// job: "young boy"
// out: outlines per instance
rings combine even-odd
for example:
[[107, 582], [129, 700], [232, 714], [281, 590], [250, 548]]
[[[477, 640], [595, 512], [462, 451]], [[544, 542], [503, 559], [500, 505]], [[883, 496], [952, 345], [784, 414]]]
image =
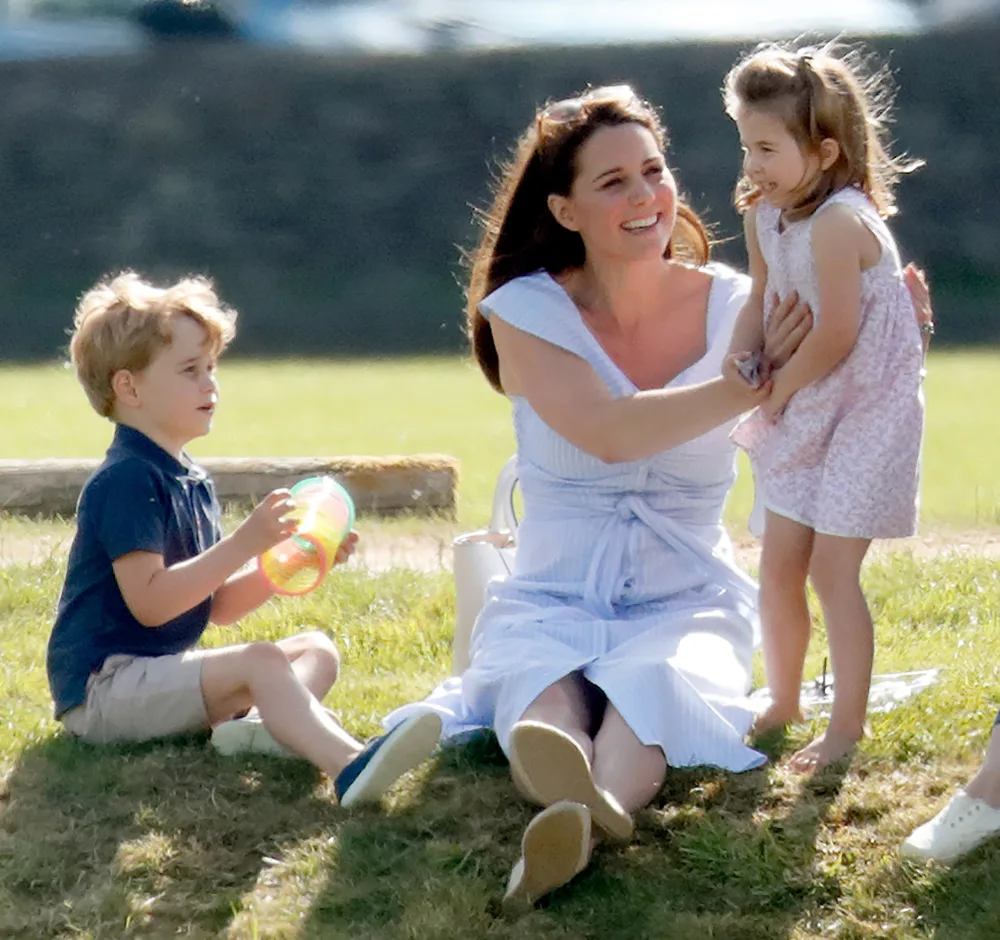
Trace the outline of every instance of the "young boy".
[[[287, 490], [272, 491], [231, 535], [222, 537], [213, 482], [182, 450], [190, 441], [209, 432], [218, 398], [215, 362], [235, 334], [235, 313], [221, 304], [208, 280], [190, 277], [162, 290], [127, 272], [102, 282], [86, 293], [77, 308], [70, 350], [78, 377], [94, 409], [118, 426], [105, 460], [85, 485], [79, 500], [77, 526], [46, 662], [57, 715], [70, 733], [90, 742], [137, 741], [214, 726], [213, 743], [226, 754], [242, 750], [289, 751], [308, 759], [333, 778], [341, 805], [375, 801], [399, 776], [430, 755], [440, 734], [440, 720], [430, 713], [417, 716], [362, 747], [320, 703], [338, 675], [339, 659], [333, 643], [320, 632], [215, 649], [194, 648], [209, 621], [228, 625], [264, 603], [273, 593], [251, 560], [294, 532], [286, 517], [293, 504]], [[341, 563], [352, 553], [356, 536], [352, 533], [337, 555]], [[242, 717], [253, 708], [260, 718]]]

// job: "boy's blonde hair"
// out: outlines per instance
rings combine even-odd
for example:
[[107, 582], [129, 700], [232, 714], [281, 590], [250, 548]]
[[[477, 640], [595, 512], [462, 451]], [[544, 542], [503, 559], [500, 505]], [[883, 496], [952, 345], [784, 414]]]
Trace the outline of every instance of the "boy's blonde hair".
[[[899, 159], [890, 155], [887, 125], [893, 97], [888, 70], [867, 68], [860, 51], [831, 43], [794, 49], [771, 43], [761, 45], [736, 64], [725, 77], [723, 93], [727, 114], [734, 119], [740, 107], [764, 111], [780, 118], [802, 149], [817, 154], [823, 139], [834, 139], [841, 152], [833, 165], [824, 171], [787, 216], [791, 220], [806, 218], [832, 193], [846, 186], [854, 186], [865, 192], [884, 218], [896, 213], [893, 189], [900, 175], [922, 166], [924, 161]], [[744, 173], [737, 184], [734, 199], [735, 207], [743, 213], [761, 197], [761, 190]]]
[[76, 309], [69, 350], [79, 380], [95, 410], [103, 417], [113, 418], [115, 395], [112, 385], [114, 374], [123, 369], [138, 373], [146, 368], [156, 353], [172, 342], [172, 321], [179, 316], [187, 316], [203, 327], [213, 357], [220, 355], [235, 336], [236, 312], [221, 303], [210, 280], [199, 276], [185, 278], [165, 288], [156, 287], [131, 270], [104, 279], [83, 295]]

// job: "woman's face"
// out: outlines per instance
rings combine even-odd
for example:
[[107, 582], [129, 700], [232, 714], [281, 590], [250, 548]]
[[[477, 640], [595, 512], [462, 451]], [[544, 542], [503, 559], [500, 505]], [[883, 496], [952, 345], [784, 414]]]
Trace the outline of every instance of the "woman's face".
[[623, 260], [638, 260], [647, 256], [663, 257], [672, 234], [676, 217], [677, 197], [676, 185], [654, 135], [642, 125], [632, 123], [603, 127], [594, 132], [576, 154], [576, 174], [569, 196], [549, 195], [549, 207], [557, 221], [566, 228], [581, 234], [588, 257], [601, 256]]

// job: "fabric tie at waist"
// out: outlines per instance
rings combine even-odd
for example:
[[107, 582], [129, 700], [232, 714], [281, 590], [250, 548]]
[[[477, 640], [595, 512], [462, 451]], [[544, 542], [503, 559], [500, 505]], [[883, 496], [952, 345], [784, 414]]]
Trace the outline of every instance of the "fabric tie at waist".
[[668, 546], [683, 557], [693, 558], [699, 565], [706, 583], [715, 583], [732, 592], [751, 611], [756, 611], [758, 590], [755, 582], [727, 560], [717, 555], [703, 542], [677, 521], [653, 509], [644, 498], [636, 494], [629, 494], [618, 500], [601, 529], [589, 567], [583, 596], [588, 604], [606, 616], [614, 616], [613, 604], [619, 593], [619, 579], [627, 547], [629, 530], [626, 523], [633, 518], [638, 519]]

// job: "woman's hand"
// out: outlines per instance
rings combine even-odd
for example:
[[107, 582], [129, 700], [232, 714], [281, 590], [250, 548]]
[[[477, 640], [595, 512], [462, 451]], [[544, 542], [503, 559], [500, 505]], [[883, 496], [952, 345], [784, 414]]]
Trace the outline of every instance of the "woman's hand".
[[903, 277], [912, 301], [925, 352], [934, 333], [934, 319], [928, 284], [924, 271], [911, 262], [903, 269]]
[[812, 312], [808, 304], [800, 301], [797, 293], [793, 292], [782, 301], [775, 295], [773, 299], [774, 308], [767, 320], [764, 345], [763, 366], [762, 372], [765, 378], [787, 363], [813, 326]]

